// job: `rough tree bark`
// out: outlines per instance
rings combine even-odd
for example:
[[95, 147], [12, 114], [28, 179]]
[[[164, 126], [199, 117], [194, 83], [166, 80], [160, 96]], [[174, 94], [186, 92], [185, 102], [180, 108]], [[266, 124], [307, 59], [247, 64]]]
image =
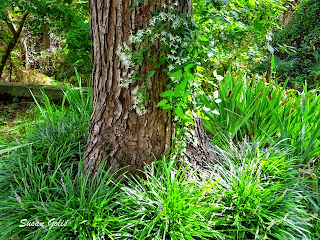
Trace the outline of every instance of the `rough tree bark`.
[[289, 3], [289, 4], [286, 9], [286, 10], [283, 14], [283, 20], [282, 18], [283, 28], [285, 28], [291, 23], [293, 15], [294, 15], [296, 8], [301, 2], [301, 0], [294, 0], [290, 2]]
[[28, 46], [27, 42], [28, 43], [26, 34], [21, 34], [20, 39], [21, 48], [20, 49], [21, 59], [23, 63], [23, 64], [27, 70], [29, 67], [29, 59]]
[[50, 49], [51, 43], [51, 41], [49, 33], [49, 28], [47, 27], [45, 27], [44, 37], [45, 41], [45, 48], [46, 50]]
[[[91, 34], [93, 46], [93, 77], [92, 81], [94, 106], [89, 131], [87, 147], [84, 155], [85, 163], [85, 172], [94, 173], [102, 161], [107, 157], [107, 167], [117, 168], [128, 167], [124, 170], [133, 173], [139, 173], [137, 169], [143, 169], [145, 163], [150, 164], [155, 158], [160, 159], [162, 154], [172, 145], [173, 127], [170, 113], [156, 107], [160, 100], [160, 93], [164, 91], [166, 75], [162, 70], [157, 71], [151, 79], [151, 86], [150, 90], [151, 102], [147, 107], [147, 113], [141, 116], [137, 115], [136, 111], [132, 109], [133, 103], [132, 91], [136, 85], [130, 85], [128, 89], [119, 87], [120, 80], [124, 72], [124, 68], [116, 53], [119, 46], [128, 41], [130, 33], [147, 27], [153, 11], [163, 4], [169, 5], [172, 0], [145, 1], [141, 7], [130, 10], [135, 1], [131, 0], [90, 0], [91, 22]], [[192, 13], [192, 0], [179, 0], [178, 13]], [[143, 66], [144, 71], [153, 70], [151, 64]]]
[[26, 13], [24, 13], [20, 21], [19, 26], [18, 28], [15, 27], [10, 18], [10, 14], [8, 13], [7, 17], [6, 22], [10, 30], [13, 34], [13, 37], [9, 42], [6, 49], [4, 54], [1, 59], [0, 64], [0, 78], [1, 78], [5, 65], [10, 56], [12, 51], [16, 45], [18, 41], [23, 28], [29, 14], [27, 11]]

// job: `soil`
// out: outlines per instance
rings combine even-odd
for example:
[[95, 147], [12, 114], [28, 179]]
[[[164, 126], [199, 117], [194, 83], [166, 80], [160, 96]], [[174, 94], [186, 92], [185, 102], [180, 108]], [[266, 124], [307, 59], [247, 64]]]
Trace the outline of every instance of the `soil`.
[[8, 131], [8, 130], [17, 125], [23, 123], [28, 119], [29, 122], [31, 116], [30, 112], [34, 107], [34, 102], [27, 100], [23, 99], [16, 103], [14, 103], [7, 101], [0, 101], [0, 141], [3, 140], [10, 140], [14, 138], [14, 137], [18, 137], [21, 133], [20, 131]]

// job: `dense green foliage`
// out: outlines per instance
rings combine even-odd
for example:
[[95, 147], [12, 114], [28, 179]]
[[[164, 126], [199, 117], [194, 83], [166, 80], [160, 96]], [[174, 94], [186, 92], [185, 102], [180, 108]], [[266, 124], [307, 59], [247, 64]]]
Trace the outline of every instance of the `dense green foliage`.
[[[83, 139], [75, 137], [70, 144], [60, 143], [56, 132], [48, 130], [39, 143], [40, 150], [23, 142], [15, 153], [2, 158], [1, 185], [1, 225], [5, 226], [0, 233], [3, 240], [18, 235], [28, 239], [92, 239], [103, 236], [113, 239], [121, 239], [131, 237], [138, 239], [188, 239], [198, 237], [206, 239], [244, 239], [257, 235], [262, 239], [266, 234], [277, 239], [292, 239], [311, 236], [308, 232], [311, 226], [307, 220], [315, 218], [305, 210], [303, 202], [306, 193], [303, 189], [304, 184], [293, 167], [294, 162], [291, 156], [271, 148], [263, 152], [247, 143], [243, 143], [240, 149], [232, 148], [233, 156], [218, 149], [222, 164], [210, 167], [207, 183], [196, 179], [191, 180], [185, 174], [186, 168], [176, 169], [172, 162], [164, 159], [148, 168], [146, 180], [140, 179], [130, 180], [124, 185], [112, 177], [108, 171], [100, 170], [91, 181], [82, 174], [82, 164], [72, 159], [75, 155], [80, 159]], [[42, 125], [48, 129], [52, 128], [50, 117], [56, 115], [60, 116], [61, 110], [53, 109], [48, 104], [46, 109], [41, 109], [46, 118], [42, 118]], [[67, 136], [75, 136], [82, 127], [54, 125], [60, 136], [68, 129], [74, 128]], [[18, 227], [22, 218], [32, 222], [47, 222], [44, 227]], [[53, 218], [57, 221], [70, 221], [66, 226], [50, 228], [47, 224]], [[34, 134], [42, 135], [43, 128], [36, 127], [29, 140], [33, 139]], [[52, 150], [56, 152], [58, 157], [50, 159]], [[69, 116], [65, 119], [59, 118], [66, 124]], [[76, 117], [78, 111], [73, 111], [72, 116]], [[41, 144], [50, 140], [51, 144]], [[17, 161], [10, 161], [13, 157]]]
[[276, 54], [279, 58], [276, 76], [285, 79], [289, 77], [291, 85], [297, 84], [301, 87], [307, 80], [309, 87], [314, 87], [319, 85], [320, 79], [320, 37], [319, 39], [320, 31], [320, 2], [316, 0], [303, 0], [295, 12], [289, 25], [284, 30], [275, 32], [275, 45], [277, 49]]
[[[122, 239], [126, 238], [141, 239], [248, 239], [256, 238], [261, 239], [315, 239], [319, 231], [318, 217], [319, 196], [314, 187], [317, 181], [310, 182], [307, 169], [301, 174], [299, 153], [289, 150], [280, 143], [268, 147], [259, 143], [250, 141], [246, 138], [236, 141], [229, 140], [221, 146], [226, 150], [215, 148], [220, 160], [219, 164], [208, 163], [206, 170], [200, 172], [190, 169], [182, 163], [167, 158], [157, 161], [145, 170], [145, 179], [137, 177], [121, 177], [116, 179], [110, 171], [103, 170], [103, 164], [93, 179], [84, 175], [81, 157], [84, 150], [87, 128], [91, 111], [91, 95], [87, 96], [68, 87], [66, 94], [66, 101], [60, 109], [49, 102], [44, 94], [44, 103], [38, 105], [40, 115], [33, 129], [27, 135], [25, 140], [7, 145], [0, 149], [0, 154], [8, 153], [1, 157], [0, 184], [0, 198], [1, 226], [0, 237], [5, 240], [17, 235], [26, 239], [103, 239]], [[19, 227], [21, 219], [27, 219], [25, 223], [44, 224], [43, 226], [29, 226]], [[59, 222], [60, 226], [49, 225], [49, 220]], [[278, 118], [288, 118], [283, 112]], [[306, 133], [313, 126], [306, 125]], [[229, 117], [221, 112], [221, 116]], [[204, 101], [205, 106], [211, 107]]]
[[203, 58], [206, 59], [206, 66], [211, 68], [210, 74], [213, 70], [217, 70], [220, 74], [226, 72], [231, 65], [234, 69], [247, 68], [249, 73], [255, 63], [260, 62], [268, 57], [270, 54], [267, 49], [271, 48], [270, 43], [271, 33], [280, 23], [279, 17], [284, 10], [282, 5], [284, 1], [214, 1], [207, 0], [203, 1], [195, 1], [195, 19], [200, 29], [201, 33], [207, 37], [210, 42], [206, 47], [207, 56]]
[[[6, 1], [0, 0], [0, 60], [5, 54], [9, 45], [16, 37], [11, 29], [23, 26], [22, 33], [18, 36], [18, 40], [6, 64], [4, 79], [18, 81], [30, 81], [29, 77], [38, 71], [59, 81], [70, 79], [69, 82], [78, 83], [69, 78], [75, 75], [74, 68], [79, 70], [87, 85], [89, 84], [90, 75], [92, 67], [91, 62], [91, 45], [89, 33], [89, 11], [87, 2], [67, 0], [45, 1], [41, 0], [35, 1]], [[27, 14], [26, 22], [21, 23], [22, 16]], [[41, 78], [40, 75], [35, 77]]]
[[[233, 139], [240, 140], [247, 136], [250, 140], [259, 141], [261, 146], [265, 147], [279, 143], [283, 146], [294, 151], [296, 156], [302, 156], [301, 163], [306, 163], [309, 159], [319, 156], [320, 150], [319, 146], [320, 110], [320, 99], [317, 91], [313, 90], [307, 91], [307, 85], [302, 92], [291, 90], [286, 91], [286, 85], [281, 86], [275, 83], [266, 83], [265, 79], [249, 79], [245, 76], [239, 76], [228, 73], [223, 80], [219, 82], [219, 97], [222, 101], [218, 104], [205, 96], [201, 99], [210, 107], [205, 112], [205, 124], [207, 128], [213, 135], [213, 141], [218, 144], [222, 141], [224, 143], [228, 141], [225, 137], [230, 133]], [[221, 113], [218, 115], [211, 113], [215, 108]]]

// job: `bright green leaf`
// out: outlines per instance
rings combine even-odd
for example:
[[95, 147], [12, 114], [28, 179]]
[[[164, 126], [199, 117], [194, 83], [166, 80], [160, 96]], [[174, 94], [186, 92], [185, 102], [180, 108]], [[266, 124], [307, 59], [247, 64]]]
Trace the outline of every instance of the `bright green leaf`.
[[182, 77], [182, 73], [181, 70], [171, 73], [169, 73], [170, 78], [171, 77], [178, 78]]
[[150, 71], [146, 73], [146, 77], [149, 78], [150, 78], [154, 75], [156, 71]]
[[193, 64], [189, 64], [185, 67], [184, 68], [184, 69], [187, 73], [192, 67], [196, 65], [197, 64], [191, 63]]
[[167, 100], [165, 99], [161, 101], [157, 104], [157, 107], [164, 106], [167, 102]]
[[275, 61], [275, 57], [273, 54], [271, 60], [271, 65], [270, 70], [271, 68], [270, 72], [272, 75], [274, 68]]
[[255, 6], [255, 0], [249, 0], [249, 4], [252, 6]]
[[177, 115], [178, 116], [182, 118], [184, 117], [184, 112], [182, 108], [180, 107], [176, 108], [175, 107], [174, 111]]

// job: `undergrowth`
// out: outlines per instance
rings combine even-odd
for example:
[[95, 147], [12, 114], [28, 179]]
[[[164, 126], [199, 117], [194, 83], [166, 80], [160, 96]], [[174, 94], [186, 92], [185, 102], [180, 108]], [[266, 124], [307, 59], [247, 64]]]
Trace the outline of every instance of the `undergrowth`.
[[297, 149], [288, 150], [280, 141], [274, 141], [273, 145], [262, 145], [253, 139], [247, 140], [240, 127], [231, 140], [221, 134], [221, 139], [227, 139], [222, 149], [215, 148], [220, 160], [218, 164], [208, 163], [206, 170], [209, 174], [206, 178], [197, 178], [197, 169], [191, 174], [186, 166], [167, 157], [153, 163], [145, 168], [145, 177], [123, 175], [117, 176], [102, 164], [97, 173], [91, 180], [83, 171], [82, 155], [84, 151], [92, 106], [92, 98], [67, 86], [65, 101], [61, 107], [54, 106], [44, 94], [43, 103], [35, 101], [41, 115], [25, 138], [5, 145], [0, 148], [0, 212], [0, 239], [240, 239], [316, 239], [319, 232], [319, 211], [318, 196], [315, 190], [315, 180], [312, 184], [306, 174], [307, 168], [301, 168], [301, 156], [296, 155]]

